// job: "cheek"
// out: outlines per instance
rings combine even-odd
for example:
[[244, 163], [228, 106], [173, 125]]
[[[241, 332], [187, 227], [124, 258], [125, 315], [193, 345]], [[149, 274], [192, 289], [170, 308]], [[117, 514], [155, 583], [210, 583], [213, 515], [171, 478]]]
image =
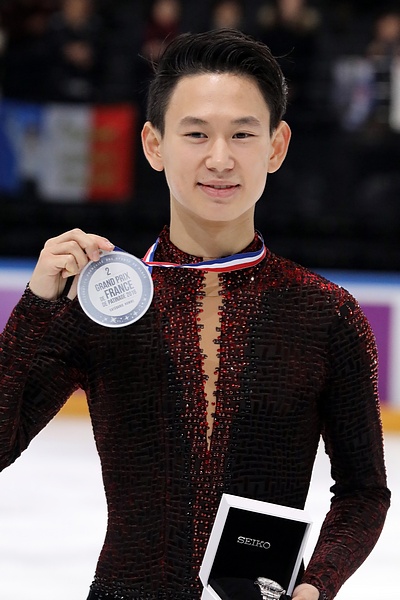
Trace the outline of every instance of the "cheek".
[[263, 157], [258, 160], [254, 160], [248, 167], [248, 171], [247, 171], [250, 175], [250, 184], [252, 191], [252, 197], [258, 200], [262, 195], [264, 191], [266, 184], [268, 173], [268, 163], [269, 165], [268, 155], [264, 154], [265, 158]]
[[252, 147], [244, 148], [237, 155], [237, 161], [249, 172], [256, 174], [266, 173], [268, 170], [271, 152], [270, 146], [266, 144], [261, 143]]
[[261, 151], [257, 158], [253, 157], [253, 160], [248, 161], [247, 165], [246, 170], [250, 175], [250, 180], [254, 187], [264, 187], [267, 179], [269, 164], [269, 159], [268, 155]]
[[178, 198], [183, 195], [188, 191], [190, 185], [191, 179], [188, 172], [190, 170], [184, 166], [184, 161], [181, 161], [182, 164], [178, 163], [175, 163], [172, 165], [165, 164], [164, 169], [166, 180], [169, 188], [172, 195]]
[[260, 179], [254, 185], [254, 194], [253, 194], [256, 199], [256, 202], [260, 199], [264, 192], [266, 185], [267, 176], [265, 173], [264, 177], [260, 177]]

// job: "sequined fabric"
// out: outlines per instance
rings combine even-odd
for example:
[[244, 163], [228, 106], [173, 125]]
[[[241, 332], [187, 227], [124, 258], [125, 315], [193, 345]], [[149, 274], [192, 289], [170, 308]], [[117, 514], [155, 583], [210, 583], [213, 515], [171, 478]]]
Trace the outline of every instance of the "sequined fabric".
[[[7, 324], [0, 345], [0, 467], [8, 466], [57, 412], [76, 387], [86, 390], [96, 444], [100, 457], [109, 513], [107, 531], [89, 596], [90, 600], [198, 600], [201, 595], [198, 571], [221, 494], [225, 492], [300, 508], [304, 507], [319, 439], [322, 434], [332, 463], [334, 497], [313, 556], [302, 580], [314, 585], [331, 600], [343, 583], [370, 553], [381, 531], [389, 503], [382, 449], [382, 437], [376, 387], [376, 356], [373, 335], [356, 302], [345, 290], [270, 252], [258, 266], [220, 275], [219, 364], [216, 387], [214, 424], [209, 448], [207, 444], [207, 407], [204, 392], [204, 357], [201, 351], [201, 316], [204, 273], [199, 271], [153, 268], [155, 298], [147, 314], [134, 325], [112, 330], [93, 323], [84, 315], [77, 301], [62, 299], [54, 303], [38, 300], [28, 289]], [[170, 244], [167, 228], [162, 233], [155, 260], [183, 263], [199, 261]]]

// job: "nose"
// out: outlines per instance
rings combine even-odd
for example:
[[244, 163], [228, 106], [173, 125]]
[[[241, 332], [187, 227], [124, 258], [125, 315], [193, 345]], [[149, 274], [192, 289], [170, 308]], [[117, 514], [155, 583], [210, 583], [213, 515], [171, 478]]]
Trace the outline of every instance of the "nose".
[[216, 139], [209, 148], [209, 151], [206, 160], [206, 167], [213, 171], [221, 172], [232, 169], [234, 165], [234, 160], [229, 145], [226, 140], [222, 138]]

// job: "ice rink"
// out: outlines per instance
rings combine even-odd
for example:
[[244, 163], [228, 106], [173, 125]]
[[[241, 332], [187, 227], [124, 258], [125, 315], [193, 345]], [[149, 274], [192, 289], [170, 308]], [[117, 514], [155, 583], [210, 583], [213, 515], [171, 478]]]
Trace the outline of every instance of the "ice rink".
[[[89, 420], [83, 417], [58, 416], [33, 442], [30, 447], [14, 465], [0, 474], [0, 600], [86, 600], [106, 527], [106, 511], [98, 458], [95, 451]], [[397, 578], [400, 565], [400, 434], [386, 434], [385, 441], [389, 485], [392, 491], [392, 504], [383, 533], [374, 551], [357, 573], [348, 581], [337, 596], [337, 600], [379, 600], [400, 598], [399, 586]], [[306, 561], [310, 555], [321, 522], [329, 504], [331, 482], [328, 463], [324, 453], [319, 452], [307, 508], [313, 518], [314, 524], [307, 548]]]

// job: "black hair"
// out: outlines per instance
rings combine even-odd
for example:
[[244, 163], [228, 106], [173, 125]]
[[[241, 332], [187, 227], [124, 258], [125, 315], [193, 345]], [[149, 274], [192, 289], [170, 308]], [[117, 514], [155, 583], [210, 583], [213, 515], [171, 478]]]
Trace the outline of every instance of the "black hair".
[[270, 126], [271, 132], [275, 130], [286, 111], [287, 99], [287, 85], [280, 66], [266, 45], [237, 30], [231, 29], [219, 29], [196, 34], [186, 33], [179, 35], [168, 44], [154, 67], [155, 73], [148, 90], [147, 111], [147, 120], [164, 135], [165, 116], [171, 96], [179, 80], [184, 77], [209, 73], [228, 73], [252, 78], [258, 86], [270, 111]]

